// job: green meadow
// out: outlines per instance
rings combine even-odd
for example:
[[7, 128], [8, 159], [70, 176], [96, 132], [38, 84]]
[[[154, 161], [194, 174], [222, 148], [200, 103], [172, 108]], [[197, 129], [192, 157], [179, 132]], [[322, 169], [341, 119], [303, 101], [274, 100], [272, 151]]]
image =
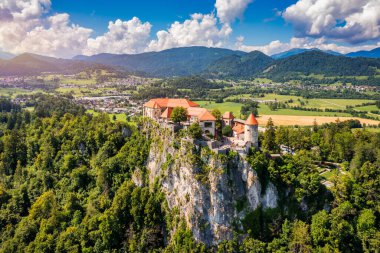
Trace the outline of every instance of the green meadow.
[[[108, 114], [112, 122], [118, 121], [119, 122], [127, 122], [127, 119], [125, 114], [110, 114], [112, 113]], [[97, 112], [93, 110], [87, 110], [86, 113], [91, 114], [95, 116], [99, 115], [99, 112]], [[114, 120], [114, 116], [116, 116], [116, 120]]]

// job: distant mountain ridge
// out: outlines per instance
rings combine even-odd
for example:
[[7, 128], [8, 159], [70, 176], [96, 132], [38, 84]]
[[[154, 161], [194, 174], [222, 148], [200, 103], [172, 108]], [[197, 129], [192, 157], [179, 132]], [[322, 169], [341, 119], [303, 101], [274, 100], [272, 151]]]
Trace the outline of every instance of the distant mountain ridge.
[[362, 58], [352, 58], [344, 56], [337, 56], [318, 51], [309, 51], [278, 60], [276, 60], [273, 64], [269, 65], [266, 71], [263, 71], [267, 77], [275, 79], [285, 79], [302, 74], [302, 75], [319, 74], [326, 76], [374, 76], [380, 68], [380, 59]]
[[132, 55], [125, 54], [121, 55], [113, 54], [102, 54], [91, 56], [78, 56], [73, 58], [73, 59], [105, 64], [119, 67], [131, 71], [137, 71], [160, 77], [196, 75], [202, 72], [211, 64], [217, 60], [226, 56], [236, 55], [241, 56], [246, 54], [245, 52], [219, 48], [197, 47], [184, 47], [180, 48], [175, 48], [157, 52], [150, 52]]
[[281, 59], [306, 52], [315, 51], [320, 51], [329, 54], [339, 56], [355, 57], [376, 58], [380, 58], [380, 47], [369, 51], [362, 51], [352, 52], [347, 54], [343, 54], [330, 50], [321, 50], [317, 48], [308, 49], [300, 48], [295, 48], [276, 54], [271, 55], [272, 58], [277, 59]]
[[272, 55], [271, 56], [272, 58], [277, 59], [281, 59], [306, 52], [315, 51], [320, 51], [329, 54], [338, 56], [339, 55], [343, 55], [339, 53], [331, 50], [321, 50], [317, 48], [308, 49], [302, 48], [294, 48], [287, 51]]
[[369, 51], [360, 51], [354, 52], [347, 54], [346, 55], [346, 56], [351, 57], [358, 57], [375, 58], [380, 58], [380, 47]]
[[369, 76], [376, 79], [380, 68], [380, 59], [357, 57], [348, 57], [318, 50], [308, 50], [280, 59], [274, 59], [259, 51], [254, 51], [249, 53], [219, 48], [195, 47], [188, 47], [184, 48], [175, 48], [158, 52], [154, 52], [132, 55], [101, 54], [92, 56], [76, 56], [73, 60], [41, 56], [33, 54], [23, 54], [8, 60], [0, 60], [0, 75], [37, 75], [45, 72], [62, 73], [77, 73], [89, 68], [105, 68], [135, 73], [155, 77], [170, 77], [198, 75], [209, 78], [222, 78], [249, 79], [255, 77], [267, 77], [278, 80], [288, 80], [292, 77], [307, 76], [311, 74], [319, 74], [325, 76]]
[[204, 73], [211, 76], [218, 77], [224, 77], [247, 78], [252, 77], [252, 73], [256, 73], [263, 70], [267, 66], [275, 61], [274, 59], [270, 57], [259, 51], [254, 51], [244, 55], [236, 55], [226, 56], [216, 61], [210, 65]]
[[0, 60], [0, 75], [6, 76], [13, 75], [36, 75], [40, 74], [44, 72], [61, 73], [68, 73], [66, 74], [76, 73], [80, 72], [88, 68], [96, 67], [100, 67], [100, 65], [76, 60], [59, 59], [51, 57], [43, 56], [29, 53], [25, 53], [8, 60]]

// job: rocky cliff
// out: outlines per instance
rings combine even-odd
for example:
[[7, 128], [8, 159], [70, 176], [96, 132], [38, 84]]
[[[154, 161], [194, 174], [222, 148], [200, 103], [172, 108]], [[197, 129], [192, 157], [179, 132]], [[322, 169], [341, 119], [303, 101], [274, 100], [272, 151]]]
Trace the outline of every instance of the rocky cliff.
[[268, 182], [265, 192], [262, 188], [257, 174], [245, 160], [237, 154], [233, 153], [226, 155], [217, 155], [207, 148], [202, 148], [194, 144], [192, 139], [175, 137], [172, 131], [156, 127], [145, 132], [153, 139], [147, 164], [150, 184], [158, 179], [164, 193], [165, 193], [169, 208], [178, 208], [180, 214], [186, 221], [196, 240], [204, 243], [209, 246], [225, 240], [233, 239], [233, 231], [242, 228], [241, 221], [247, 213], [260, 207], [267, 208], [276, 208], [278, 199], [277, 191], [272, 183]]

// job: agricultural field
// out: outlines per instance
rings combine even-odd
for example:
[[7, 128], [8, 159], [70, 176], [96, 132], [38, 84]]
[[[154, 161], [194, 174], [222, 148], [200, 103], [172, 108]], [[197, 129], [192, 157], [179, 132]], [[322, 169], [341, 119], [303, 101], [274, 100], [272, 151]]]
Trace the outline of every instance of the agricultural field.
[[[346, 113], [326, 112], [304, 111], [289, 109], [279, 109], [275, 111], [270, 110], [267, 104], [260, 103], [259, 111], [259, 115], [284, 115], [307, 116], [321, 116], [342, 117], [346, 117], [351, 116]], [[229, 111], [233, 112], [235, 116], [240, 117], [240, 111], [242, 104], [240, 103], [230, 102], [216, 103], [212, 101], [196, 101], [200, 106], [210, 110], [214, 109], [218, 109], [222, 112]]]
[[105, 92], [113, 90], [115, 90], [116, 89], [108, 88], [95, 88], [75, 87], [74, 88], [60, 87], [61, 88], [57, 88], [56, 91], [63, 94], [71, 94], [76, 97], [87, 96], [100, 96], [105, 95]]
[[44, 93], [44, 91], [40, 89], [30, 90], [19, 88], [0, 88], [0, 96], [12, 98], [14, 98], [18, 95], [30, 94], [43, 93]]
[[[305, 111], [289, 109], [279, 109], [274, 111], [270, 110], [269, 106], [260, 102], [259, 113], [260, 116], [258, 120], [260, 125], [265, 125], [270, 116], [276, 125], [291, 125], [308, 126], [313, 125], [315, 119], [318, 124], [330, 123], [338, 120], [342, 121], [350, 119], [357, 119], [368, 125], [378, 125], [380, 121], [356, 118], [347, 113], [329, 112]], [[309, 99], [308, 103], [305, 107], [324, 109], [326, 108], [337, 109], [346, 109], [346, 106], [360, 105], [364, 103], [373, 102], [370, 100], [359, 100], [337, 99]], [[229, 111], [233, 112], [236, 117], [240, 117], [240, 111], [242, 104], [240, 103], [230, 102], [216, 103], [213, 101], [196, 101], [200, 106], [210, 110], [214, 109], [218, 109], [223, 113]], [[297, 103], [299, 103], [298, 98], [300, 97], [292, 96], [287, 96], [272, 94], [267, 94], [266, 96], [259, 99], [264, 100], [268, 100], [287, 101], [291, 99]], [[371, 110], [376, 110], [376, 106], [365, 106], [354, 108], [357, 110], [369, 112]], [[247, 97], [250, 95], [242, 95]], [[373, 113], [372, 116], [376, 116]]]
[[318, 125], [329, 123], [333, 123], [339, 121], [343, 121], [351, 119], [358, 120], [363, 124], [370, 125], [379, 125], [380, 121], [365, 119], [354, 117], [337, 117], [315, 116], [303, 116], [283, 115], [263, 115], [258, 117], [258, 121], [260, 126], [265, 126], [270, 117], [273, 121], [274, 125], [281, 126], [279, 125], [295, 126], [293, 125], [304, 126], [312, 126], [315, 120]]
[[216, 103], [213, 101], [194, 101], [202, 107], [210, 110], [214, 109], [218, 109], [223, 113], [226, 111], [230, 111], [237, 117], [241, 116], [240, 115], [240, 111], [242, 104], [240, 103], [230, 102]]
[[[118, 121], [119, 122], [127, 122], [127, 118], [125, 114], [112, 114], [110, 113], [108, 114], [112, 122]], [[87, 110], [86, 113], [91, 114], [95, 116], [99, 114], [100, 113], [93, 110]], [[114, 115], [116, 118], [116, 120], [114, 120]]]

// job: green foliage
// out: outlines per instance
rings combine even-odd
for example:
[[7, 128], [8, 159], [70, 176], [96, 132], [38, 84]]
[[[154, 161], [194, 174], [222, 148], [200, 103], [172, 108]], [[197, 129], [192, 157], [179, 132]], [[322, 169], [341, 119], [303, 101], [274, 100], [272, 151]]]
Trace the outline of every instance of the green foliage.
[[202, 130], [198, 123], [196, 122], [190, 125], [188, 130], [192, 138], [197, 139], [201, 138], [202, 136]]
[[223, 127], [222, 132], [223, 136], [231, 137], [233, 133], [232, 127], [227, 125], [228, 126]]
[[243, 117], [243, 118], [247, 118], [251, 113], [256, 117], [258, 116], [258, 109], [259, 105], [258, 102], [254, 101], [246, 101], [241, 108], [240, 112]]
[[171, 115], [171, 120], [174, 122], [179, 123], [187, 120], [187, 112], [185, 108], [181, 107], [175, 107], [172, 112]]
[[223, 78], [227, 77], [230, 78], [249, 78], [251, 77], [260, 71], [262, 71], [274, 61], [272, 58], [258, 51], [254, 51], [249, 53], [242, 56], [238, 55], [232, 55], [223, 57], [214, 62], [212, 65], [210, 65], [207, 71], [207, 75], [211, 76], [215, 76]]
[[[316, 127], [312, 130], [307, 128], [283, 128], [273, 129], [275, 145], [286, 145], [293, 153], [272, 160], [268, 153], [258, 152], [247, 155], [247, 161], [256, 172], [264, 195], [270, 182], [276, 186], [279, 196], [278, 207], [273, 209], [260, 207], [255, 210], [249, 210], [249, 200], [245, 198], [235, 200], [235, 207], [240, 214], [247, 214], [241, 221], [243, 229], [236, 227], [236, 235], [232, 240], [223, 242], [210, 249], [195, 240], [193, 234], [179, 215], [178, 208], [169, 209], [158, 182], [148, 186], [146, 166], [151, 140], [146, 138], [146, 133], [127, 123], [112, 122], [106, 113], [95, 117], [83, 114], [71, 106], [59, 106], [62, 102], [58, 102], [41, 114], [32, 113], [28, 115], [6, 101], [4, 112], [0, 113], [0, 211], [0, 252], [237, 252], [376, 252], [380, 245], [379, 215], [380, 177], [380, 135], [365, 131], [351, 132], [352, 124], [341, 122]], [[206, 163], [213, 154], [208, 148], [194, 149], [187, 156], [196, 167], [195, 178], [206, 185], [213, 168]], [[332, 186], [328, 190], [322, 184], [316, 163], [328, 161], [344, 162], [346, 171], [340, 176], [332, 179]], [[237, 154], [232, 152], [227, 156], [218, 157], [226, 163], [229, 174], [235, 173]], [[136, 186], [131, 177], [137, 170], [141, 175], [143, 186]], [[162, 166], [163, 171], [170, 167], [176, 158], [168, 154], [166, 161]], [[67, 110], [75, 114], [64, 113]]]
[[266, 129], [264, 133], [264, 137], [262, 145], [264, 149], [265, 149], [272, 152], [278, 151], [278, 147], [276, 144], [276, 133], [275, 128], [273, 122], [271, 118], [270, 117], [267, 123], [266, 128]]

